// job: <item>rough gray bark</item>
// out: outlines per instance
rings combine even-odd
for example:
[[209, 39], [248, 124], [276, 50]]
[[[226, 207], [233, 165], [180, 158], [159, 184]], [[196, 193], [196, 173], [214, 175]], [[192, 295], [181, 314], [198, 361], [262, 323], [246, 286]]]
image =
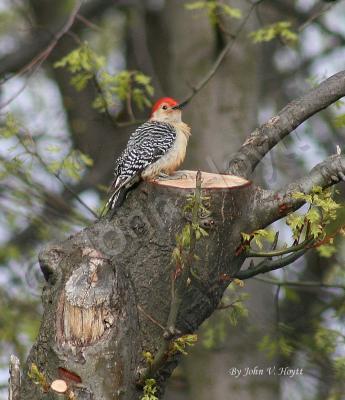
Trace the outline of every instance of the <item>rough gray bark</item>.
[[[51, 246], [40, 254], [40, 264], [47, 282], [43, 295], [44, 311], [43, 321], [37, 342], [30, 354], [27, 365], [34, 362], [50, 381], [60, 378], [69, 379], [66, 370], [80, 377], [78, 385], [73, 390], [78, 399], [133, 399], [138, 397], [140, 392], [135, 384], [140, 368], [145, 367], [142, 351], [156, 353], [162, 341], [162, 329], [151, 321], [148, 315], [165, 327], [170, 305], [171, 255], [175, 244], [175, 236], [187, 222], [182, 211], [189, 189], [176, 189], [148, 183], [141, 185], [139, 190], [131, 194], [112, 221], [103, 219], [64, 242]], [[202, 281], [197, 285], [191, 284], [184, 298], [178, 317], [177, 328], [183, 333], [194, 332], [204, 319], [208, 317], [217, 305], [228, 282], [223, 276], [233, 276], [243, 263], [243, 255], [234, 255], [240, 243], [240, 232], [251, 230], [253, 221], [244, 217], [250, 214], [254, 203], [252, 186], [244, 181], [244, 185], [225, 189], [205, 189], [203, 194], [211, 196], [211, 219], [204, 222], [206, 230], [210, 225], [209, 236], [198, 243], [195, 253], [201, 257], [195, 264]], [[25, 399], [44, 398], [39, 388], [28, 379], [25, 370], [21, 394]], [[176, 364], [174, 357], [158, 375], [158, 384], [163, 387], [163, 382]], [[146, 312], [141, 313], [138, 307]]]
[[21, 375], [20, 366], [20, 362], [18, 358], [14, 355], [11, 355], [10, 359], [9, 376], [9, 400], [19, 400], [20, 398]]

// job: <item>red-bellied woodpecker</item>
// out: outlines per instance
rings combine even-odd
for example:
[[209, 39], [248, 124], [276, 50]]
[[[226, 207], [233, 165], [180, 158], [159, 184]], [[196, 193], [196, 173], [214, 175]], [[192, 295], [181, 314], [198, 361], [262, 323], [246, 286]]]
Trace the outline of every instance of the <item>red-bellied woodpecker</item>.
[[168, 175], [175, 171], [181, 164], [185, 157], [187, 144], [190, 134], [190, 128], [181, 119], [181, 109], [184, 105], [171, 98], [166, 97], [158, 100], [153, 107], [150, 119], [136, 129], [134, 133], [131, 135], [126, 147], [116, 162], [114, 173], [115, 177], [111, 187], [112, 194], [107, 204], [108, 210], [113, 210], [120, 206], [124, 200], [129, 189], [142, 179], [147, 180], [153, 179], [157, 177], [161, 174]]

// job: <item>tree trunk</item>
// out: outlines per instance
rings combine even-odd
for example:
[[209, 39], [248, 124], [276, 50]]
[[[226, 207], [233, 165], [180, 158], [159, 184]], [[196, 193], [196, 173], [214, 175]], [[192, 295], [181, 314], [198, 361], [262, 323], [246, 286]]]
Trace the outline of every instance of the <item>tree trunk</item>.
[[[131, 193], [123, 206], [112, 220], [103, 219], [62, 243], [52, 245], [40, 254], [40, 264], [47, 283], [43, 292], [44, 316], [38, 339], [29, 356], [28, 365], [35, 363], [49, 382], [59, 379], [65, 380], [78, 399], [137, 399], [141, 390], [134, 384], [140, 376], [139, 371], [146, 366], [141, 352], [148, 351], [155, 355], [164, 340], [161, 326], [165, 327], [170, 306], [171, 280], [172, 267], [171, 258], [176, 242], [175, 235], [181, 231], [186, 222], [183, 210], [187, 197], [194, 189], [167, 186], [164, 182], [160, 184], [150, 183], [141, 184], [135, 192]], [[213, 312], [229, 282], [225, 277], [232, 276], [238, 271], [243, 261], [243, 255], [236, 255], [236, 250], [240, 244], [240, 232], [251, 230], [251, 221], [248, 217], [254, 204], [253, 187], [247, 180], [236, 178], [231, 187], [215, 188], [205, 181], [203, 195], [210, 196], [210, 206], [211, 216], [201, 222], [210, 235], [197, 243], [195, 254], [200, 257], [194, 264], [200, 278], [198, 285], [192, 282], [185, 294], [178, 314], [177, 329], [183, 333], [193, 332]], [[46, 394], [27, 377], [27, 369], [23, 376], [22, 397], [26, 399], [55, 398], [51, 390]], [[158, 386], [163, 389], [165, 380], [176, 365], [176, 357], [171, 357], [157, 376]]]

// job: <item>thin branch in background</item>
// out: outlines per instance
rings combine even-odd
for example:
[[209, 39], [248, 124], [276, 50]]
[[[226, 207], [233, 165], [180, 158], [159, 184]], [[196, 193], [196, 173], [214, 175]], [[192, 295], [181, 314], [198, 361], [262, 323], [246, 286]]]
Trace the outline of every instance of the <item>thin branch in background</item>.
[[199, 91], [203, 89], [216, 73], [227, 55], [229, 55], [237, 39], [245, 26], [255, 7], [259, 5], [263, 0], [257, 0], [256, 2], [252, 3], [248, 12], [242, 21], [238, 28], [222, 51], [221, 52], [214, 63], [211, 68], [207, 73], [196, 85], [192, 87], [192, 93], [184, 99], [181, 103], [185, 105], [189, 103]]
[[[60, 206], [60, 210], [62, 204], [65, 204], [62, 198], [58, 195], [47, 192], [45, 187], [41, 184], [28, 178], [28, 177], [20, 168], [16, 172], [16, 177], [25, 187], [22, 191], [26, 194], [30, 193], [30, 199], [35, 199], [45, 202], [45, 206], [49, 211], [50, 214], [67, 220], [66, 208], [62, 211], [58, 211], [58, 207], [54, 207], [54, 203]], [[20, 201], [19, 197], [14, 195], [18, 190], [15, 186], [7, 185], [6, 183], [2, 182], [0, 194], [3, 198], [9, 200], [11, 205], [13, 204], [27, 206], [28, 204], [24, 200]], [[32, 218], [24, 213], [20, 213], [18, 208], [7, 207], [8, 209], [8, 214], [15, 211], [16, 215], [20, 215], [29, 222], [33, 222], [36, 221], [37, 217]], [[84, 216], [74, 213], [74, 217], [78, 223], [82, 223], [84, 224], [90, 222]], [[51, 217], [39, 216], [43, 223], [50, 224], [51, 222]], [[0, 156], [0, 161], [4, 164], [8, 161], [2, 156]], [[72, 211], [71, 206], [67, 207]], [[33, 203], [37, 205], [39, 203], [35, 202]]]
[[92, 22], [88, 19], [82, 15], [78, 13], [76, 16], [76, 19], [83, 23], [84, 25], [93, 30], [100, 33], [101, 31], [102, 33], [102, 29], [94, 23]]
[[[300, 25], [297, 31], [303, 31], [305, 28], [318, 19], [327, 11], [331, 8], [335, 6], [339, 2], [335, 1], [331, 4], [327, 5], [323, 4], [322, 5], [321, 9], [319, 9], [320, 3], [316, 4], [311, 12], [311, 16], [307, 13], [297, 9], [292, 2], [290, 2], [279, 0], [275, 0], [275, 5], [281, 13], [282, 13], [297, 20]], [[340, 31], [332, 30], [321, 21], [320, 20], [316, 22], [324, 34], [325, 33], [332, 36], [338, 40], [340, 44], [345, 44], [345, 38]]]
[[113, 116], [110, 112], [109, 110], [108, 103], [103, 92], [103, 90], [95, 74], [93, 74], [92, 82], [94, 86], [96, 91], [101, 98], [104, 103], [105, 114], [110, 122], [115, 128], [120, 126], [120, 125], [117, 120]]
[[[69, 193], [84, 207], [96, 218], [98, 218], [99, 217], [96, 212], [89, 207], [79, 196], [69, 185], [65, 183], [63, 179], [62, 180], [58, 173], [52, 172], [49, 168], [49, 167], [39, 154], [38, 151], [32, 151], [20, 137], [18, 135], [18, 139], [21, 144], [27, 152], [27, 153], [36, 158], [46, 171], [56, 177], [58, 180]], [[26, 131], [27, 135], [31, 139], [33, 144], [36, 145], [34, 141], [32, 139], [30, 133]]]
[[312, 23], [317, 19], [323, 15], [335, 6], [336, 2], [332, 3], [334, 4], [324, 4], [321, 9], [317, 11], [308, 18], [303, 24], [299, 26], [298, 31], [298, 32], [302, 32], [305, 29]]
[[282, 287], [286, 286], [287, 287], [294, 287], [303, 289], [308, 288], [312, 288], [317, 289], [321, 288], [332, 289], [340, 289], [345, 290], [345, 285], [337, 284], [329, 284], [321, 282], [309, 281], [288, 281], [262, 277], [255, 277], [254, 279], [259, 281], [265, 283], [273, 285], [278, 285]]
[[79, 11], [83, 1], [77, 1], [77, 2], [65, 24], [60, 31], [55, 34], [53, 39], [49, 45], [40, 53], [35, 57], [25, 66], [16, 74], [6, 80], [3, 80], [2, 84], [6, 82], [10, 79], [14, 77], [18, 77], [28, 72], [28, 75], [25, 82], [21, 88], [11, 97], [0, 104], [0, 110], [7, 106], [21, 94], [28, 84], [29, 78], [39, 69], [42, 64], [49, 56], [59, 41], [69, 30], [73, 24]]
[[240, 300], [242, 299], [238, 298], [236, 299], [230, 303], [226, 304], [222, 304], [222, 303], [217, 306], [216, 310], [222, 310], [234, 307], [235, 304], [242, 301]]
[[280, 320], [280, 315], [279, 298], [281, 286], [279, 285], [277, 285], [276, 292], [275, 291], [274, 301], [276, 313], [276, 325], [277, 331], [279, 334]]
[[138, 310], [147, 318], [153, 323], [163, 330], [163, 332], [166, 328], [150, 315], [139, 305], [137, 305]]

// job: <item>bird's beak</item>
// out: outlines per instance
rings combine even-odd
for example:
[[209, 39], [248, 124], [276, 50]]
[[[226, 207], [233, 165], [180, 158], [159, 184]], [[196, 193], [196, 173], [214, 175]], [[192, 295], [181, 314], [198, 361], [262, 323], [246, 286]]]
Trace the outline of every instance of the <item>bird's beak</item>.
[[180, 110], [185, 107], [188, 103], [189, 102], [185, 101], [171, 108], [174, 110]]

